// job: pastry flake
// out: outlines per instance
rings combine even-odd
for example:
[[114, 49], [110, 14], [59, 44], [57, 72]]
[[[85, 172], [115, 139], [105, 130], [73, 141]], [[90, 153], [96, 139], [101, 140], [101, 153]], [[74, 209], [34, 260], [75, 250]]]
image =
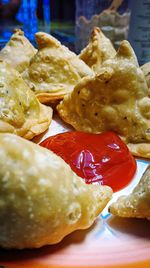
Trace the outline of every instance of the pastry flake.
[[72, 171], [70, 167], [58, 156], [52, 152], [38, 145], [11, 134], [0, 134], [0, 221], [0, 246], [6, 248], [37, 248], [49, 244], [54, 244], [60, 241], [68, 234], [78, 229], [86, 229], [92, 225], [96, 218], [106, 205], [110, 199], [112, 194], [111, 188], [107, 186], [93, 185], [88, 185]]
[[29, 88], [23, 80], [20, 74], [8, 64], [4, 61], [0, 61], [0, 132], [10, 132], [18, 135], [28, 139], [32, 139], [35, 136], [47, 130], [52, 119], [52, 109], [43, 105], [39, 103], [34, 94]]
[[39, 51], [32, 59], [29, 66], [28, 70], [24, 71], [23, 77], [26, 82], [29, 86], [35, 93], [39, 99], [43, 103], [52, 102], [58, 99], [62, 99], [66, 94], [70, 93], [75, 85], [80, 81], [83, 76], [93, 75], [93, 71], [81, 60], [77, 56], [76, 54], [70, 51], [67, 47], [63, 46], [60, 42], [50, 35], [39, 31], [36, 35], [36, 40]]
[[[143, 72], [141, 70], [138, 65], [136, 57], [130, 45], [127, 41], [123, 41], [115, 57], [104, 62], [100, 72], [93, 77], [84, 78], [81, 82], [76, 85], [72, 93], [64, 98], [64, 99], [57, 107], [58, 113], [62, 119], [73, 126], [76, 130], [94, 133], [100, 133], [109, 130], [115, 131], [128, 144], [130, 144], [130, 149], [132, 153], [131, 143], [137, 149], [133, 151], [135, 155], [147, 157], [147, 149], [143, 149], [143, 144], [146, 143], [150, 153], [150, 99], [148, 95], [148, 89]], [[141, 153], [142, 147], [144, 152], [142, 154]]]
[[140, 181], [136, 187], [134, 189], [130, 195], [126, 196], [122, 196], [115, 202], [110, 205], [109, 210], [112, 214], [122, 217], [131, 217], [142, 218], [146, 218], [150, 220], [150, 164], [144, 173]]
[[111, 42], [103, 33], [98, 27], [95, 27], [91, 35], [91, 37], [89, 43], [86, 48], [83, 49], [80, 54], [79, 57], [81, 59], [90, 67], [96, 72], [98, 72], [99, 71], [101, 67], [103, 62], [110, 58], [113, 58], [116, 54], [116, 52]]
[[30, 59], [35, 55], [37, 51], [32, 45], [29, 41], [24, 35], [24, 32], [19, 29], [16, 29], [8, 42], [5, 46], [0, 52], [0, 59], [3, 60], [7, 61], [7, 63], [8, 63], [18, 71], [21, 73], [27, 68], [28, 68]]

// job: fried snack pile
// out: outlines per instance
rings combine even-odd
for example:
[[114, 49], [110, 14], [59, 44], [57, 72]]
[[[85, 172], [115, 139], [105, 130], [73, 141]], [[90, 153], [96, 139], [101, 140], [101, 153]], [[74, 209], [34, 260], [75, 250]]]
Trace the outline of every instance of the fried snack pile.
[[21, 75], [14, 69], [10, 65], [5, 62], [0, 60], [0, 132], [7, 132], [16, 134], [23, 137], [27, 139], [31, 139], [35, 136], [43, 132], [48, 128], [50, 123], [52, 119], [52, 109], [43, 105], [39, 103], [34, 94], [28, 87], [21, 77]]
[[106, 186], [94, 185], [88, 185], [72, 171], [70, 167], [58, 156], [52, 152], [38, 145], [11, 134], [0, 134], [0, 223], [0, 246], [7, 248], [37, 248], [47, 244], [55, 244], [62, 240], [64, 236], [78, 229], [82, 229], [89, 228], [110, 199], [112, 194], [112, 189]]
[[[99, 73], [92, 77], [84, 78], [74, 89], [72, 93], [65, 97], [63, 101], [57, 106], [58, 112], [62, 119], [73, 126], [77, 130], [94, 133], [98, 133], [109, 130], [112, 130], [119, 134], [124, 141], [129, 145], [131, 152], [134, 151], [134, 154], [139, 156], [150, 157], [150, 99], [148, 95], [149, 90], [143, 73], [139, 67], [133, 50], [127, 41], [123, 41], [115, 57], [104, 62]], [[143, 149], [144, 143], [147, 143], [147, 149]], [[132, 151], [132, 143], [134, 148]]]
[[4, 48], [0, 51], [0, 59], [3, 60], [4, 60], [21, 73], [27, 68], [28, 68], [30, 59], [35, 55], [37, 51], [32, 45], [29, 41], [24, 35], [23, 31], [19, 30], [21, 29], [16, 29], [11, 37], [11, 38]]
[[29, 68], [24, 72], [23, 77], [24, 80], [35, 93], [40, 101], [40, 102], [45, 103], [52, 102], [58, 99], [62, 99], [64, 96], [72, 91], [74, 86], [80, 81], [82, 77], [89, 75], [93, 75], [93, 71], [81, 60], [80, 60], [76, 54], [72, 52], [66, 47], [61, 45], [60, 42], [50, 35], [42, 32], [38, 32], [40, 33], [36, 33], [36, 40], [38, 48], [38, 53], [34, 56], [30, 62]]
[[[112, 197], [112, 189], [106, 186], [87, 184], [71, 170], [71, 169], [61, 158], [50, 151], [26, 140], [34, 137], [48, 129], [52, 119], [52, 108], [44, 105], [39, 102], [50, 104], [63, 99], [57, 107], [57, 111], [63, 120], [73, 126], [76, 130], [93, 133], [99, 133], [109, 130], [115, 131], [125, 142], [134, 156], [150, 157], [150, 106], [149, 77], [146, 82], [149, 73], [145, 67], [140, 68], [133, 50], [127, 41], [123, 41], [117, 53], [110, 42], [99, 29], [95, 27], [88, 45], [78, 56], [50, 35], [42, 32], [36, 33], [37, 52], [20, 30], [15, 32], [4, 49], [0, 53], [0, 68], [0, 177], [0, 246], [6, 248], [14, 248], [18, 249], [29, 248], [37, 248], [44, 245], [58, 243], [68, 234], [76, 230], [90, 227]], [[128, 197], [123, 197], [110, 206], [110, 212], [125, 217], [137, 217], [150, 218], [149, 167], [138, 185]]]
[[89, 43], [86, 48], [83, 49], [80, 54], [79, 57], [81, 59], [90, 67], [96, 72], [98, 72], [100, 69], [102, 65], [102, 63], [108, 59], [113, 58], [116, 54], [116, 52], [111, 42], [103, 33], [98, 27], [95, 27], [93, 30]]
[[150, 164], [147, 169], [144, 173], [140, 181], [131, 194], [127, 196], [122, 196], [114, 203], [110, 206], [109, 211], [113, 214], [122, 217], [131, 217], [142, 218], [146, 218], [150, 220]]

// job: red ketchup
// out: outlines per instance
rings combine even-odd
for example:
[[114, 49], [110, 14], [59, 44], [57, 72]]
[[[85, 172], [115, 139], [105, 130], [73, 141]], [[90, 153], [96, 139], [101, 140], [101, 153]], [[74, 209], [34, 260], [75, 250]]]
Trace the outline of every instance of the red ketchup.
[[97, 182], [102, 185], [107, 185], [111, 187], [113, 191], [117, 191], [123, 188], [129, 184], [133, 177], [135, 173], [136, 169], [136, 162], [134, 158], [129, 151], [127, 147], [124, 143], [115, 133], [111, 131], [105, 132], [101, 134], [92, 134], [81, 132], [76, 131], [72, 132], [67, 132], [55, 135], [50, 137], [43, 141], [40, 145], [47, 148], [51, 150], [65, 160], [70, 166], [75, 173], [84, 179], [86, 183], [93, 183]]

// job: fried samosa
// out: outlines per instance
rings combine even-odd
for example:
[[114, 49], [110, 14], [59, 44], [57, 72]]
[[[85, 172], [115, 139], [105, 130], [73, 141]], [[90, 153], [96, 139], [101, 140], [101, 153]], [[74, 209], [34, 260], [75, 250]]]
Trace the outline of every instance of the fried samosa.
[[100, 69], [102, 65], [103, 62], [110, 58], [113, 58], [116, 54], [116, 52], [111, 42], [103, 33], [98, 27], [95, 27], [93, 30], [89, 43], [81, 52], [79, 56], [80, 60], [81, 59], [90, 67], [97, 73]]
[[94, 221], [110, 199], [112, 194], [111, 188], [107, 186], [91, 185], [87, 184], [71, 170], [70, 166], [65, 163], [64, 160], [52, 152], [38, 145], [12, 134], [0, 134], [0, 221], [0, 246], [6, 248], [37, 248], [47, 244], [55, 244], [62, 240], [64, 236], [78, 229], [85, 229], [92, 225]]
[[122, 217], [131, 217], [142, 218], [146, 218], [150, 220], [150, 164], [144, 173], [140, 181], [130, 195], [126, 196], [122, 196], [114, 203], [110, 205], [109, 210], [112, 214]]
[[3, 60], [7, 61], [7, 63], [8, 63], [18, 71], [21, 73], [29, 66], [30, 59], [35, 55], [37, 51], [32, 45], [29, 41], [24, 35], [24, 32], [19, 29], [16, 29], [11, 37], [9, 41], [6, 45], [0, 52], [0, 59]]
[[93, 75], [93, 71], [81, 60], [80, 60], [76, 54], [70, 51], [67, 47], [63, 46], [60, 42], [50, 35], [39, 31], [36, 35], [36, 40], [38, 48], [38, 53], [34, 56], [30, 62], [29, 68], [24, 72], [23, 77], [24, 80], [35, 93], [40, 101], [40, 102], [45, 103], [52, 102], [56, 100], [62, 99], [65, 95], [71, 92], [73, 88], [81, 79], [81, 78], [89, 75]]
[[142, 66], [141, 67], [141, 68], [144, 73], [147, 83], [147, 84], [150, 90], [150, 62], [148, 62], [146, 63]]
[[35, 136], [47, 130], [49, 126], [52, 119], [52, 109], [43, 105], [39, 103], [34, 94], [29, 88], [24, 81], [19, 73], [8, 64], [5, 62], [0, 60], [0, 132], [8, 132], [13, 133], [28, 139], [32, 139]]
[[63, 101], [57, 106], [58, 113], [62, 119], [73, 126], [76, 130], [94, 133], [100, 133], [109, 130], [115, 131], [128, 144], [131, 151], [136, 155], [144, 157], [150, 157], [150, 99], [148, 95], [148, 87], [143, 73], [138, 64], [135, 54], [128, 41], [123, 41], [115, 57], [104, 62], [101, 69], [98, 74], [93, 77], [88, 77], [81, 80], [81, 82], [76, 85], [72, 93], [65, 97]]

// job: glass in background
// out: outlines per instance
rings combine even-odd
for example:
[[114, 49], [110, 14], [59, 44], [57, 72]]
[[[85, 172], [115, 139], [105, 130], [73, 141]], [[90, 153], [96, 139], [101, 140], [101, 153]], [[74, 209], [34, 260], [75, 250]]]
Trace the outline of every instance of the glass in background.
[[81, 49], [85, 47], [88, 42], [90, 34], [93, 29], [93, 27], [97, 26], [101, 28], [104, 33], [113, 43], [117, 47], [119, 46], [120, 42], [128, 37], [128, 33], [130, 16], [129, 1], [127, 0], [76, 0], [76, 51], [79, 53]]
[[135, 1], [131, 1], [131, 16], [129, 32], [129, 40], [137, 56], [140, 65], [142, 65], [147, 62], [150, 62], [150, 0], [137, 0]]

